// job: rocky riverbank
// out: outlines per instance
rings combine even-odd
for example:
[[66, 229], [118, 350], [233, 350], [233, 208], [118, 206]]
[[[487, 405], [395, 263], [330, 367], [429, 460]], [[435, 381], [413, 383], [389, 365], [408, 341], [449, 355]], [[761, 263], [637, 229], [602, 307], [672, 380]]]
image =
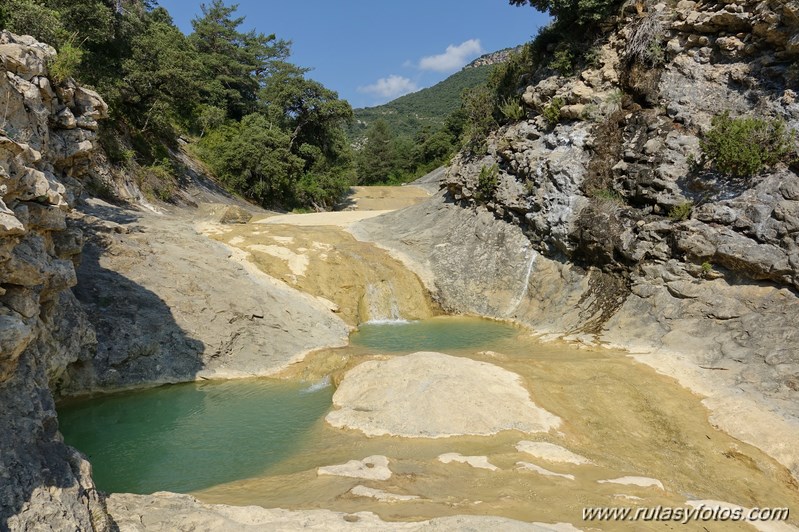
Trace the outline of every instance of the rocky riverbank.
[[97, 121], [107, 116], [107, 106], [97, 94], [68, 81], [55, 85], [47, 76], [47, 64], [55, 55], [55, 50], [32, 39], [0, 31], [0, 95], [3, 111], [0, 126], [0, 284], [0, 424], [0, 528], [25, 529], [36, 526], [68, 526], [85, 529], [104, 529], [108, 524], [102, 497], [95, 491], [88, 462], [62, 442], [49, 384], [60, 378], [68, 364], [78, 359], [95, 341], [94, 333], [70, 288], [77, 283], [75, 264], [80, 261], [83, 234], [70, 225], [67, 215], [80, 189], [79, 179], [88, 172], [90, 156], [95, 149]]
[[[53, 397], [200, 379], [273, 374], [317, 348], [344, 345], [350, 327], [368, 318], [435, 314], [425, 291], [446, 311], [512, 320], [529, 326], [543, 339], [623, 349], [704, 396], [714, 424], [778, 460], [795, 478], [763, 456], [721, 439], [713, 443], [703, 424], [663, 442], [669, 427], [642, 423], [638, 434], [649, 450], [696, 444], [717, 460], [713, 471], [724, 471], [725, 460], [760, 471], [757, 492], [776, 481], [790, 501], [799, 475], [799, 359], [792, 346], [799, 337], [793, 323], [799, 314], [799, 177], [794, 166], [781, 164], [743, 184], [694, 171], [712, 117], [725, 111], [782, 120], [790, 128], [799, 129], [795, 71], [799, 17], [795, 2], [737, 0], [699, 3], [684, 1], [622, 12], [619, 29], [598, 46], [595, 62], [567, 78], [539, 68], [521, 99], [527, 117], [490, 135], [483, 150], [460, 153], [444, 176], [442, 189], [430, 200], [378, 217], [346, 212], [339, 222], [361, 241], [375, 242], [394, 257], [332, 228], [282, 235], [275, 220], [233, 228], [219, 222], [246, 222], [250, 213], [152, 208], [147, 212], [91, 200], [79, 205], [96, 151], [96, 130], [108, 111], [100, 96], [67, 80], [56, 83], [46, 75], [55, 50], [27, 38], [0, 32], [2, 126], [0, 142], [0, 427], [0, 528], [25, 530], [41, 527], [101, 530], [169, 529], [187, 521], [204, 527], [389, 527], [374, 514], [211, 507], [189, 497], [165, 494], [104, 496], [94, 488], [89, 463], [61, 440]], [[510, 482], [527, 486], [518, 469], [564, 482], [579, 478], [573, 470], [549, 470], [517, 455], [544, 443], [517, 440], [496, 451], [502, 469], [482, 456], [453, 451], [435, 454], [432, 468], [470, 467], [499, 475], [483, 482], [495, 496]], [[362, 423], [365, 412], [398, 405], [379, 384], [364, 382], [366, 370], [384, 371], [401, 361], [367, 361], [344, 376], [336, 425], [374, 431], [374, 420]], [[406, 456], [400, 490], [349, 484], [345, 496], [326, 494], [344, 507], [366, 498], [410, 502], [419, 460]], [[554, 385], [539, 409], [501, 371], [495, 385], [518, 400], [526, 423], [534, 410], [550, 429], [560, 400], [555, 385], [579, 393], [570, 375]], [[536, 525], [491, 518], [453, 517], [390, 527], [433, 529], [488, 527], [570, 530], [572, 525]], [[658, 26], [664, 60], [650, 71], [637, 66], [631, 45], [645, 23]], [[604, 469], [582, 478], [605, 499], [618, 495]], [[426, 480], [440, 511], [455, 512], [460, 508], [438, 481]], [[391, 267], [376, 273], [348, 266], [366, 251]], [[326, 261], [340, 263], [338, 273], [317, 287], [305, 273], [323, 271]], [[634, 406], [651, 417], [660, 414], [650, 397], [636, 392]], [[392, 410], [390, 433], [402, 433], [409, 421]], [[614, 472], [635, 468], [636, 461], [610, 456]], [[408, 307], [371, 305], [369, 298], [392, 301], [408, 296]], [[564, 431], [575, 445], [591, 431], [566, 427]], [[386, 379], [418, 384], [403, 367]], [[670, 504], [683, 504], [686, 496], [666, 484]], [[605, 404], [594, 395], [582, 415], [597, 429], [589, 407]], [[401, 199], [404, 207], [425, 195], [409, 188]], [[385, 198], [376, 193], [361, 204], [383, 209]], [[365, 406], [359, 402], [364, 387], [380, 392]], [[554, 100], [560, 101], [554, 122], [543, 116]], [[713, 479], [724, 492], [733, 482], [721, 475]], [[407, 277], [396, 290], [391, 283], [401, 269]], [[651, 478], [635, 489], [661, 490]], [[546, 488], [546, 500], [559, 500], [559, 490]], [[672, 466], [678, 451], [658, 462]], [[352, 292], [338, 299], [337, 289], [347, 286]], [[254, 255], [268, 275], [248, 261]], [[680, 476], [673, 485], [694, 485]]]
[[[389, 249], [420, 275], [445, 309], [516, 320], [532, 327], [542, 336], [625, 349], [705, 396], [714, 421], [731, 433], [770, 452], [799, 477], [799, 456], [789, 443], [799, 435], [799, 359], [796, 354], [797, 330], [790, 325], [799, 313], [796, 287], [798, 242], [794, 225], [799, 179], [795, 167], [780, 165], [741, 184], [694, 168], [701, 157], [700, 143], [715, 115], [725, 112], [784, 121], [787, 128], [799, 130], [799, 110], [792, 71], [799, 25], [795, 4], [775, 1], [681, 2], [672, 7], [664, 3], [651, 5], [638, 14], [631, 9], [622, 14], [621, 30], [608, 35], [595, 51], [596, 60], [571, 76], [560, 76], [541, 65], [522, 98], [528, 118], [503, 127], [488, 137], [484, 151], [460, 153], [444, 177], [442, 194], [432, 202], [356, 225], [352, 233]], [[657, 66], [647, 69], [637, 62], [634, 45], [646, 27], [651, 45], [664, 47]], [[544, 111], [557, 99], [555, 121], [544, 119]]]

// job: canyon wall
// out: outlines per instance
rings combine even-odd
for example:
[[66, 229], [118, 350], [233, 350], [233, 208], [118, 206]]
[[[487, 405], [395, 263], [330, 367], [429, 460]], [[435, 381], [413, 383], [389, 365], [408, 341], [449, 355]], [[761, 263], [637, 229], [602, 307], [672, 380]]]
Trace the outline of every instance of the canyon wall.
[[69, 223], [66, 216], [80, 188], [79, 179], [88, 171], [89, 159], [94, 149], [97, 121], [107, 116], [107, 106], [97, 94], [70, 81], [55, 83], [48, 75], [48, 65], [55, 57], [55, 50], [32, 39], [2, 32], [0, 38], [0, 284], [0, 413], [0, 529], [58, 528], [60, 522], [84, 530], [101, 530], [109, 528], [103, 502], [92, 484], [89, 464], [74, 450], [64, 444], [58, 431], [57, 417], [49, 385], [59, 380], [67, 365], [95, 344], [94, 332], [70, 289], [76, 282], [75, 266], [79, 259], [84, 235]]
[[[788, 129], [799, 130], [796, 59], [799, 55], [799, 3], [775, 1], [696, 2], [683, 0], [674, 6], [652, 2], [640, 15], [631, 8], [620, 20], [621, 29], [606, 36], [593, 53], [594, 61], [573, 76], [561, 76], [541, 66], [521, 98], [528, 118], [504, 126], [488, 137], [484, 147], [458, 154], [442, 181], [442, 191], [435, 201], [359, 224], [354, 234], [390, 248], [420, 273], [445, 309], [511, 319], [528, 325], [547, 339], [561, 338], [588, 344], [623, 348], [706, 396], [715, 421], [733, 434], [762, 447], [799, 476], [799, 457], [787, 444], [799, 428], [799, 357], [795, 348], [799, 333], [793, 324], [799, 316], [799, 177], [794, 166], [780, 164], [748, 180], [735, 180], [701, 168], [701, 140], [719, 113], [782, 121]], [[645, 31], [660, 59], [642, 65], [633, 45]]]

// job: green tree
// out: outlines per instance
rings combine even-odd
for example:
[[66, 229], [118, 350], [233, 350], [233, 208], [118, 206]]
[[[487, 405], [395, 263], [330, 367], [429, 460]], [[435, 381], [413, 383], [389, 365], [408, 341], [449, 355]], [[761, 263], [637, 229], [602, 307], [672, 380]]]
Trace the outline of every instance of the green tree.
[[194, 120], [193, 115], [199, 95], [200, 85], [197, 74], [200, 64], [199, 56], [179, 29], [175, 27], [169, 14], [161, 7], [146, 15], [144, 31], [134, 36], [130, 44], [130, 56], [122, 61], [121, 72], [125, 82], [122, 88], [122, 98], [136, 127], [143, 132], [149, 131], [168, 132], [174, 123], [182, 123], [188, 127]]
[[555, 18], [557, 23], [564, 26], [573, 25], [584, 27], [603, 21], [617, 10], [624, 0], [509, 0], [509, 4], [518, 6], [529, 5], [540, 11], [549, 13]]
[[58, 13], [58, 18], [68, 34], [75, 34], [78, 42], [83, 43], [90, 52], [95, 53], [113, 39], [116, 31], [115, 18], [115, 12], [111, 2], [100, 0], [44, 0], [43, 4]]
[[394, 168], [393, 136], [386, 122], [382, 120], [376, 120], [367, 131], [367, 139], [365, 144], [358, 155], [357, 164], [358, 180], [359, 184], [368, 185], [384, 182], [388, 179]]
[[149, 191], [170, 191], [177, 183], [175, 174], [161, 170], [170, 167], [168, 146], [174, 146], [179, 133], [197, 133], [201, 138], [196, 150], [227, 187], [265, 205], [331, 207], [354, 180], [353, 157], [343, 129], [352, 116], [350, 105], [319, 83], [304, 77], [307, 71], [287, 62], [289, 43], [270, 35], [239, 29], [244, 19], [235, 16], [236, 6], [227, 6], [220, 0], [202, 6], [202, 14], [193, 21], [194, 33], [187, 38], [174, 24], [168, 13], [150, 0], [126, 0], [120, 4], [117, 0], [3, 0], [0, 4], [0, 25], [18, 33], [26, 33], [57, 46], [59, 58], [51, 64], [51, 75], [56, 81], [74, 75], [82, 82], [94, 85], [108, 102], [112, 117], [100, 125], [100, 137], [112, 161], [141, 167]]
[[454, 152], [457, 145], [456, 140], [451, 133], [445, 127], [438, 130], [425, 141], [419, 148], [419, 163], [423, 168], [427, 170], [445, 163], [450, 156]]
[[486, 86], [480, 86], [473, 89], [465, 91], [463, 97], [463, 109], [465, 117], [464, 138], [464, 144], [471, 146], [473, 149], [482, 144], [488, 134], [497, 124], [494, 118], [494, 113], [497, 105], [495, 92]]
[[225, 6], [221, 0], [215, 0], [209, 5], [201, 4], [202, 16], [192, 20], [193, 32], [190, 38], [200, 56], [202, 72], [204, 79], [202, 90], [205, 103], [225, 109], [229, 117], [239, 119], [257, 109], [257, 95], [262, 82], [269, 73], [274, 62], [285, 59], [288, 55], [288, 42], [277, 40], [274, 34], [266, 35], [253, 31], [242, 33], [238, 29], [244, 21], [244, 17], [233, 18], [237, 6]]
[[390, 181], [395, 182], [403, 182], [412, 179], [416, 170], [422, 161], [420, 156], [419, 147], [411, 138], [403, 135], [393, 138], [391, 150], [393, 161], [393, 167], [390, 173]]
[[53, 9], [33, 0], [4, 0], [0, 6], [0, 28], [5, 29], [17, 34], [25, 34], [30, 35], [57, 48], [69, 34], [61, 22], [58, 12]]
[[353, 117], [352, 109], [346, 101], [339, 99], [337, 93], [326, 88], [318, 82], [305, 78], [306, 70], [285, 62], [276, 63], [273, 74], [265, 81], [260, 97], [268, 117], [291, 131], [291, 147], [309, 144], [319, 147], [324, 152], [328, 152], [330, 147], [326, 142], [331, 131], [344, 127]]
[[273, 127], [263, 115], [255, 113], [246, 116], [240, 121], [225, 125], [207, 134], [199, 143], [202, 156], [222, 182], [231, 189], [264, 205], [287, 204], [293, 203], [295, 185], [301, 176], [305, 161], [289, 151], [289, 136], [277, 127]]
[[198, 113], [197, 121], [201, 129], [200, 136], [203, 137], [206, 131], [220, 126], [225, 122], [226, 116], [225, 110], [212, 105], [202, 105], [198, 107]]

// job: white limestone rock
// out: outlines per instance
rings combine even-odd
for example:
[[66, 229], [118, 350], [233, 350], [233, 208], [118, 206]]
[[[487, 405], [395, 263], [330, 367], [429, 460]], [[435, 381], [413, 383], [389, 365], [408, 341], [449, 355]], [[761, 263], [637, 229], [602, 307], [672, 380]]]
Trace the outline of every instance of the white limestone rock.
[[438, 460], [443, 463], [448, 464], [454, 462], [467, 464], [475, 468], [492, 470], [494, 472], [500, 469], [489, 462], [487, 456], [465, 456], [458, 453], [446, 453], [438, 456]]
[[569, 463], [577, 465], [581, 465], [594, 464], [590, 460], [584, 457], [555, 444], [544, 442], [535, 442], [523, 440], [516, 444], [517, 450], [548, 461], [553, 462]]
[[492, 364], [433, 352], [419, 352], [386, 360], [364, 362], [347, 373], [333, 397], [334, 405], [339, 408], [327, 414], [326, 421], [334, 427], [358, 429], [368, 436], [392, 435], [415, 438], [438, 438], [459, 435], [492, 435], [504, 430], [517, 430], [528, 433], [546, 432], [561, 425], [560, 418], [535, 405], [517, 375]]
[[392, 476], [392, 472], [388, 467], [389, 462], [387, 457], [379, 455], [373, 455], [360, 460], [351, 460], [344, 464], [321, 467], [317, 470], [317, 475], [329, 475], [340, 476], [370, 480], [387, 480]]

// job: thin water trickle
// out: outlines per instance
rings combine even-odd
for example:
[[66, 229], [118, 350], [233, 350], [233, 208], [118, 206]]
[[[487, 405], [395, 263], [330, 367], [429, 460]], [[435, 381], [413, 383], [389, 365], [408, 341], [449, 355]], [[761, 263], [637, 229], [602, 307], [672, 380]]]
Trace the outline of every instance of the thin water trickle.
[[510, 310], [506, 315], [509, 317], [514, 317], [519, 308], [526, 298], [529, 288], [530, 280], [538, 253], [534, 249], [530, 248], [530, 257], [524, 277], [523, 284], [519, 294], [510, 306]]
[[363, 297], [363, 306], [364, 308], [360, 314], [363, 321], [368, 322], [381, 322], [390, 323], [394, 322], [405, 321], [401, 313], [393, 284], [391, 281], [382, 281], [368, 284]]

